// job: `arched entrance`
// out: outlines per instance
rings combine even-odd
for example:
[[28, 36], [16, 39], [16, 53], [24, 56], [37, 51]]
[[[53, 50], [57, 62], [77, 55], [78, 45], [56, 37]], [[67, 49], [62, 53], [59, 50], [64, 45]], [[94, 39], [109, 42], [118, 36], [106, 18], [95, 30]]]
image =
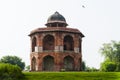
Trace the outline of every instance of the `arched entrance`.
[[68, 35], [64, 37], [64, 50], [67, 51], [73, 51], [74, 49], [74, 42], [72, 37]]
[[34, 56], [32, 59], [32, 64], [31, 68], [33, 69], [30, 70], [35, 71], [36, 71], [36, 58]]
[[36, 40], [35, 36], [32, 40], [32, 52], [35, 52]]
[[47, 56], [43, 58], [43, 70], [46, 71], [53, 71], [54, 69], [54, 58], [51, 56]]
[[74, 59], [70, 56], [66, 56], [64, 59], [64, 69], [68, 71], [70, 71], [74, 70]]
[[52, 35], [48, 35], [44, 37], [43, 42], [43, 50], [54, 50], [54, 43], [55, 41], [53, 36]]

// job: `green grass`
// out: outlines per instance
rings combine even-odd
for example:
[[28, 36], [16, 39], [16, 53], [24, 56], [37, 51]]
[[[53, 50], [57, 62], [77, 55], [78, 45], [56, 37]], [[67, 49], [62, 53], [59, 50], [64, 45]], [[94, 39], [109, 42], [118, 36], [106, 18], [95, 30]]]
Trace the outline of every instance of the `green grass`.
[[20, 80], [120, 80], [120, 72], [24, 72], [25, 78], [23, 79]]

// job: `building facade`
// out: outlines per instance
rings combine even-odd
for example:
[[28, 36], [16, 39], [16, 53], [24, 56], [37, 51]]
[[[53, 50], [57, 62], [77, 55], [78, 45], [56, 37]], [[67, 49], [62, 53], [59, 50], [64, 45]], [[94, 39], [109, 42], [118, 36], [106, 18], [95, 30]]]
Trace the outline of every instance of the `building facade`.
[[31, 69], [31, 71], [59, 71], [63, 69], [67, 71], [79, 71], [81, 70], [82, 54], [82, 38], [85, 36], [77, 29], [71, 28], [67, 28], [68, 23], [67, 25], [65, 18], [62, 15], [57, 12], [54, 13], [54, 14], [49, 17], [46, 24], [44, 24], [48, 27], [43, 28], [39, 28], [32, 31], [31, 32], [29, 35], [31, 40], [31, 48], [30, 59], [31, 65], [30, 63]]

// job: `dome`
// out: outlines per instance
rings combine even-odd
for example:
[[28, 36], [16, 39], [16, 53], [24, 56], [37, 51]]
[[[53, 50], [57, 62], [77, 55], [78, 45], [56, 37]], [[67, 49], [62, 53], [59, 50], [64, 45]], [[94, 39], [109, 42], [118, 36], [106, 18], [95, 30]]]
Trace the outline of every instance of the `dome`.
[[48, 18], [47, 23], [46, 25], [56, 23], [65, 24], [67, 27], [67, 24], [65, 18], [60, 14], [58, 14], [60, 13], [56, 11], [55, 13]]

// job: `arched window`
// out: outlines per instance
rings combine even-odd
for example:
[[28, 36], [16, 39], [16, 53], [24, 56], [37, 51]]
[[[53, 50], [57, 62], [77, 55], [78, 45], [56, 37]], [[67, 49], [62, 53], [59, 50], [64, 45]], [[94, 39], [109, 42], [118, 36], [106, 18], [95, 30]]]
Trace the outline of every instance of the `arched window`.
[[70, 71], [74, 70], [74, 59], [70, 56], [66, 56], [64, 59], [64, 69], [68, 71]]
[[54, 69], [54, 58], [51, 56], [45, 56], [43, 59], [43, 70], [46, 71], [53, 71]]
[[52, 35], [48, 35], [44, 37], [43, 42], [43, 50], [54, 50], [54, 45], [55, 41], [53, 36]]
[[37, 46], [36, 44], [36, 40], [35, 36], [32, 40], [32, 52], [35, 52], [35, 46]]
[[32, 67], [31, 65], [32, 71], [36, 71], [36, 59], [37, 58], [33, 57], [31, 63], [32, 61]]
[[72, 37], [68, 35], [69, 36], [65, 36], [64, 39], [64, 50], [69, 51], [73, 51], [74, 49], [74, 42]]

